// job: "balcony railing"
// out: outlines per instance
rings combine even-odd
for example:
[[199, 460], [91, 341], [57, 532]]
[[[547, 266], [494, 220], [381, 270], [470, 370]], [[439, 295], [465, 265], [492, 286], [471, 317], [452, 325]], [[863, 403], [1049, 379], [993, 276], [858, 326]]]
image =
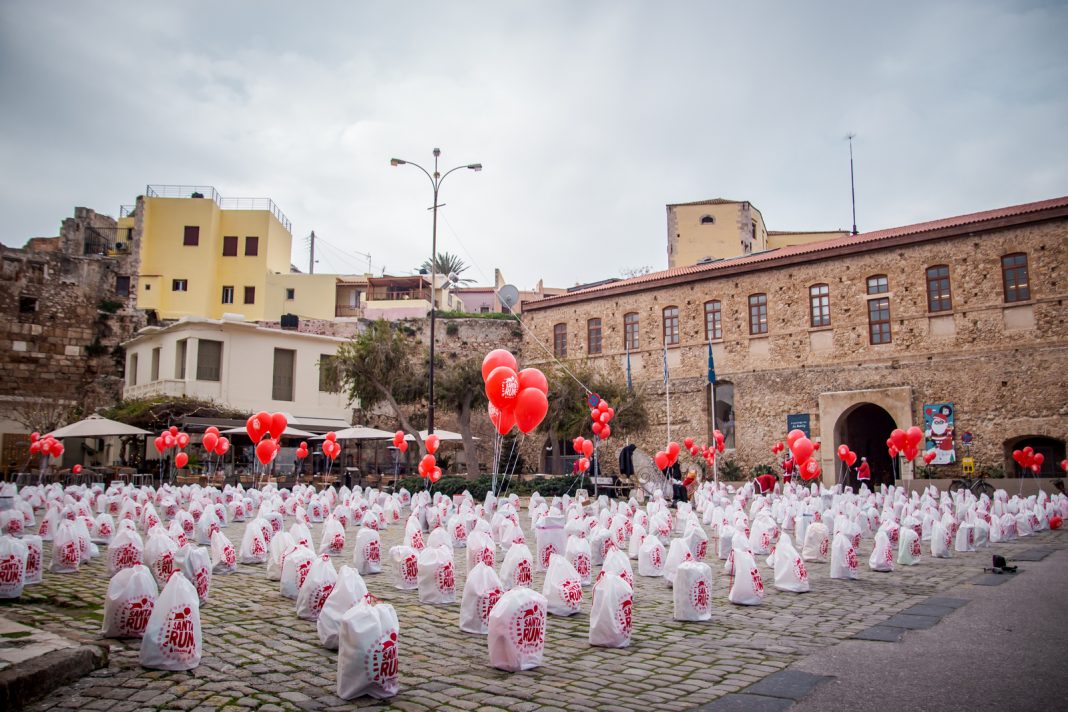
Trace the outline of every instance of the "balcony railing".
[[84, 248], [84, 255], [106, 255], [114, 253], [127, 253], [130, 248], [130, 228], [121, 227], [101, 227], [87, 226], [85, 231]]
[[119, 217], [121, 218], [133, 216], [136, 210], [136, 205], [120, 205]]
[[387, 287], [381, 288], [373, 288], [367, 291], [366, 296], [366, 301], [424, 300], [429, 302], [430, 298], [430, 289]]
[[223, 198], [213, 186], [177, 185], [147, 185], [146, 190], [146, 196], [150, 197], [173, 198], [199, 198], [212, 199], [221, 209], [232, 210], [263, 210], [271, 212], [288, 231], [292, 232], [291, 222], [270, 198]]
[[361, 317], [365, 314], [363, 308], [359, 306], [336, 305], [335, 310], [335, 317]]

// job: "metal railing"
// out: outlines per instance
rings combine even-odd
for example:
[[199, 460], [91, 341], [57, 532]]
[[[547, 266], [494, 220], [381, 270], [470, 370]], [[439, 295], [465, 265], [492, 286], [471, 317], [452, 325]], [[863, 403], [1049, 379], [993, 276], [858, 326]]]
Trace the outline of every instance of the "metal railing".
[[107, 255], [113, 252], [124, 253], [129, 251], [131, 228], [87, 226], [85, 230], [84, 255]]
[[136, 205], [120, 205], [119, 217], [121, 218], [133, 216], [136, 210]]
[[269, 198], [223, 198], [213, 186], [179, 185], [150, 185], [146, 186], [146, 197], [177, 198], [200, 198], [213, 200], [221, 209], [234, 210], [263, 210], [271, 212], [287, 231], [292, 232], [292, 226], [290, 221], [274, 202]]

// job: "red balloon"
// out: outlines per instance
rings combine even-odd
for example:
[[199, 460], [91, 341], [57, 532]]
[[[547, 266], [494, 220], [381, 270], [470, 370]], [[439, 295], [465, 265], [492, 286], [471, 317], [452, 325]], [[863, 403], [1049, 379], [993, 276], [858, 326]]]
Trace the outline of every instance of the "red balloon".
[[813, 444], [814, 450], [818, 451], [821, 447], [821, 442], [819, 441], [814, 441]]
[[202, 444], [207, 451], [212, 452], [218, 444], [219, 438], [217, 434], [206, 432], [203, 437]]
[[1065, 459], [1060, 462], [1060, 466], [1063, 471], [1068, 472], [1068, 459]]
[[273, 457], [275, 452], [275, 445], [273, 440], [267, 439], [263, 439], [256, 445], [255, 452], [258, 460], [265, 465], [269, 463]]
[[154, 439], [153, 443], [158, 453], [162, 454], [165, 449], [165, 445], [162, 436], [158, 436]]
[[592, 431], [595, 435], [600, 435], [604, 426], [601, 422], [596, 421], [591, 425]]
[[514, 411], [510, 412], [503, 411], [499, 409], [490, 402], [488, 408], [490, 420], [499, 434], [504, 435], [510, 432], [515, 423]]
[[72, 473], [76, 475], [81, 473], [82, 469], [82, 465], [78, 464], [75, 464], [72, 468]]
[[402, 453], [406, 453], [409, 447], [407, 441], [402, 440], [398, 446], [397, 444], [397, 447], [400, 451]]
[[295, 454], [296, 458], [301, 460], [306, 458], [308, 455], [308, 450], [305, 448], [298, 448]]
[[35, 431], [31, 433], [30, 438], [31, 444], [34, 443], [38, 441], [40, 437], [40, 433], [37, 431]]
[[169, 432], [172, 436], [176, 436], [178, 432], [178, 427], [173, 425], [169, 427]]
[[923, 432], [918, 426], [911, 426], [906, 433], [906, 439], [909, 445], [918, 446], [923, 439]]
[[516, 359], [511, 353], [504, 349], [497, 349], [490, 352], [485, 356], [481, 369], [483, 380], [487, 381], [491, 372], [498, 367], [503, 366], [515, 371], [519, 368]]
[[403, 442], [405, 438], [405, 434], [403, 430], [399, 430], [394, 433], [393, 440], [393, 444], [398, 447], [402, 441]]
[[518, 372], [519, 385], [521, 390], [530, 387], [536, 388], [547, 395], [548, 393], [548, 382], [543, 372], [536, 368], [526, 368]]
[[535, 388], [526, 388], [519, 393], [515, 403], [515, 417], [518, 428], [525, 434], [530, 433], [541, 423], [548, 411], [548, 402], [546, 394]]
[[1036, 464], [1031, 464], [1030, 468], [1034, 474], [1039, 474], [1041, 470], [1040, 466]]
[[699, 452], [698, 448], [696, 447], [690, 447], [689, 451], [692, 456], [697, 456]]
[[[506, 366], [499, 366], [490, 373], [485, 383], [485, 391], [489, 400], [493, 405], [502, 410], [513, 410], [520, 392], [518, 376], [514, 370]], [[528, 389], [534, 392], [538, 389]]]
[[937, 452], [933, 449], [924, 452], [923, 459], [926, 465], [930, 465], [934, 460], [937, 456]]
[[794, 456], [795, 462], [800, 466], [808, 461], [815, 449], [811, 440], [802, 435], [802, 437], [794, 440], [791, 446], [791, 450]]
[[51, 452], [52, 457], [57, 458], [61, 457], [65, 449], [64, 445], [62, 443], [57, 441], [53, 441], [52, 445]]
[[615, 412], [614, 408], [610, 407], [606, 410], [609, 416], [609, 420], [610, 422], [613, 418], [614, 420]]
[[912, 461], [918, 456], [919, 452], [918, 448], [912, 445], [907, 445], [904, 451], [904, 453], [907, 461]]
[[905, 431], [898, 429], [894, 429], [891, 434], [890, 438], [891, 444], [900, 451], [904, 449], [907, 443], [907, 439]]
[[175, 437], [169, 432], [163, 436], [164, 445], [166, 449], [170, 449], [175, 447], [177, 443]]
[[224, 437], [220, 437], [217, 445], [215, 450], [216, 454], [221, 456], [226, 454], [229, 450], [231, 446], [230, 441]]
[[1061, 528], [1063, 524], [1063, 519], [1059, 516], [1054, 516], [1049, 518], [1049, 526], [1051, 530], [1055, 530]]
[[841, 444], [837, 449], [837, 453], [840, 459], [845, 460], [847, 455], [849, 451], [849, 447], [845, 444]]
[[594, 446], [593, 442], [589, 440], [584, 440], [582, 450], [586, 457], [591, 457], [594, 450]]
[[654, 458], [656, 466], [660, 470], [664, 470], [670, 465], [669, 459], [669, 455], [665, 452], [661, 451], [657, 452]]
[[1026, 446], [1028, 447], [1023, 448], [1023, 452], [1029, 456], [1034, 454], [1034, 449], [1030, 446]]
[[1024, 453], [1018, 449], [1013, 451], [1012, 456], [1014, 460], [1019, 464], [1022, 464], [1024, 457]]
[[278, 439], [283, 434], [288, 424], [287, 417], [282, 412], [271, 414], [269, 424], [269, 431], [273, 439]]
[[674, 459], [678, 456], [680, 449], [680, 445], [676, 442], [673, 441], [668, 443], [666, 450], [670, 458]]
[[183, 452], [179, 452], [175, 458], [175, 466], [180, 469], [185, 467], [188, 462], [188, 457], [187, 453]]
[[580, 472], [586, 472], [590, 466], [590, 462], [588, 458], [584, 457], [579, 459], [578, 463]]
[[431, 473], [430, 472], [429, 478], [432, 483], [437, 483], [441, 479], [442, 475], [442, 471], [440, 467], [435, 467]]
[[259, 419], [254, 415], [249, 418], [246, 423], [246, 431], [253, 443], [258, 443], [262, 438], [264, 434], [264, 430], [263, 425]]
[[608, 424], [604, 424], [601, 429], [600, 436], [602, 440], [606, 440], [610, 438], [611, 434], [611, 428]]
[[852, 451], [848, 451], [846, 455], [845, 461], [848, 466], [853, 466], [855, 463], [858, 457], [856, 453]]
[[31, 443], [29, 450], [31, 454], [36, 454], [40, 452], [41, 444], [43, 444], [39, 441], [35, 441]]
[[817, 479], [821, 474], [821, 469], [819, 463], [815, 460], [809, 459], [801, 468], [801, 473], [802, 479], [807, 481]]
[[439, 448], [440, 438], [435, 434], [430, 434], [425, 441], [425, 446], [428, 453], [435, 454]]
[[1033, 464], [1040, 466], [1044, 463], [1044, 454], [1040, 453], [1035, 453], [1033, 457]]
[[188, 446], [189, 442], [189, 435], [183, 432], [176, 435], [176, 442], [179, 448], [184, 448]]
[[683, 446], [688, 450], [693, 447], [693, 438], [688, 437], [683, 439]]
[[888, 449], [889, 454], [891, 458], [895, 458], [899, 455], [899, 451], [894, 445], [890, 445]]
[[[804, 432], [799, 429], [794, 429], [789, 432], [787, 436], [787, 444], [792, 448], [794, 442], [799, 439], [805, 436]], [[720, 438], [717, 436], [717, 440]], [[720, 431], [716, 431], [717, 433]]]
[[334, 432], [329, 432], [325, 434], [325, 439], [326, 441], [335, 442], [337, 438], [336, 433]]
[[213, 434], [220, 437], [221, 434], [219, 430], [216, 426], [208, 426], [205, 431], [206, 434]]

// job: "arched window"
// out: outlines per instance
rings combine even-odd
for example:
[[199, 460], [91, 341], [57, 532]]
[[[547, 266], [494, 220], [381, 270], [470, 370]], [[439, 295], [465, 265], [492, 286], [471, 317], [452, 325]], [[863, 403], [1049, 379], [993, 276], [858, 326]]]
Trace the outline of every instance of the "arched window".
[[815, 284], [810, 287], [810, 321], [812, 327], [824, 327], [830, 325], [829, 297], [829, 286], [826, 284]]
[[553, 344], [554, 356], [561, 358], [567, 357], [567, 328], [565, 323], [560, 323], [553, 326]]
[[670, 306], [663, 309], [663, 334], [664, 344], [670, 346], [679, 344], [679, 310], [677, 306]]
[[1005, 302], [1026, 301], [1030, 299], [1028, 259], [1026, 253], [1013, 253], [1002, 257], [1002, 266], [1004, 293]]
[[948, 265], [938, 265], [927, 268], [926, 273], [928, 308], [929, 312], [951, 311], [952, 307], [949, 270]]
[[750, 335], [768, 334], [767, 299], [766, 293], [751, 294], [748, 299], [749, 305], [749, 331]]
[[706, 335], [706, 341], [709, 341], [722, 339], [722, 317], [721, 302], [718, 300], [710, 300], [704, 304]]
[[639, 315], [635, 312], [624, 314], [624, 347], [626, 351], [635, 351], [639, 349]]
[[711, 215], [703, 215], [700, 220], [700, 224], [705, 225], [710, 225], [715, 223], [715, 218]]

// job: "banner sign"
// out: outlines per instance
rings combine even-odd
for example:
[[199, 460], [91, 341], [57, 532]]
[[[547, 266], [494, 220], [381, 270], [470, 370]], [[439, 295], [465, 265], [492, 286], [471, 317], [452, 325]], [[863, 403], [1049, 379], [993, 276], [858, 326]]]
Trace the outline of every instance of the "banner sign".
[[787, 432], [797, 429], [802, 431], [807, 439], [811, 437], [810, 428], [810, 414], [793, 414], [787, 416]]
[[936, 455], [932, 465], [946, 465], [956, 462], [954, 439], [954, 431], [955, 423], [953, 403], [938, 403], [924, 405], [924, 422], [925, 450], [935, 449]]

